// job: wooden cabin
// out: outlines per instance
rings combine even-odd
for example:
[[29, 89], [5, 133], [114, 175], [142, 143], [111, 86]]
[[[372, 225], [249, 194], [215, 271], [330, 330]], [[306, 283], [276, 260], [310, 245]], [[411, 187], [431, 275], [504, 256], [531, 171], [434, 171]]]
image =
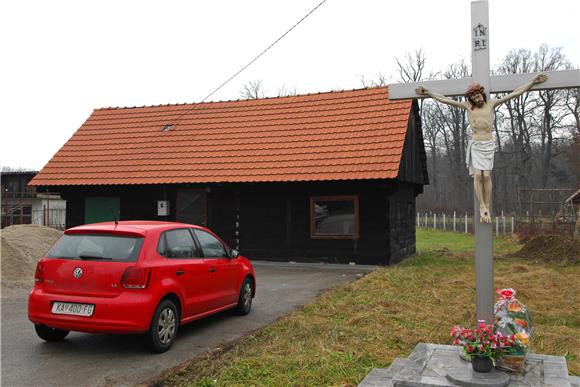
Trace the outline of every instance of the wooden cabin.
[[272, 98], [173, 105], [97, 109], [33, 179], [31, 185], [57, 191], [67, 200], [67, 227], [117, 218], [179, 221], [207, 226], [251, 259], [372, 264], [392, 264], [415, 252], [415, 199], [428, 181], [425, 153], [417, 104], [411, 100], [389, 101], [386, 86], [364, 89]]

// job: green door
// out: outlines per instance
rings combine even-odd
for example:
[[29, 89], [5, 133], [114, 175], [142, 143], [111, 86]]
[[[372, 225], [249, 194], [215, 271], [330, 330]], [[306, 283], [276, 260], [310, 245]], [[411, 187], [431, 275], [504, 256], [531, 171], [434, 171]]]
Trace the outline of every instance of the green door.
[[85, 224], [98, 222], [111, 221], [115, 219], [119, 220], [120, 214], [120, 197], [85, 197]]

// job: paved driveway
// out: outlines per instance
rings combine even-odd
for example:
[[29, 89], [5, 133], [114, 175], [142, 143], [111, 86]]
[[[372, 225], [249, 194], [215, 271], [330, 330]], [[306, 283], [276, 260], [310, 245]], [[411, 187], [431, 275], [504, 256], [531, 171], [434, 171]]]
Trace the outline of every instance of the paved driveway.
[[72, 332], [63, 342], [47, 343], [37, 337], [32, 324], [27, 319], [27, 289], [20, 294], [2, 298], [1, 383], [6, 386], [111, 386], [129, 385], [154, 378], [164, 370], [177, 365], [201, 353], [236, 339], [273, 321], [312, 300], [322, 291], [341, 283], [351, 281], [375, 268], [371, 266], [358, 266], [323, 264], [288, 264], [264, 262], [254, 262], [258, 284], [257, 294], [252, 311], [248, 316], [240, 317], [228, 312], [194, 322], [180, 329], [179, 335], [171, 350], [162, 354], [151, 354], [143, 343], [143, 338], [137, 335], [95, 335]]

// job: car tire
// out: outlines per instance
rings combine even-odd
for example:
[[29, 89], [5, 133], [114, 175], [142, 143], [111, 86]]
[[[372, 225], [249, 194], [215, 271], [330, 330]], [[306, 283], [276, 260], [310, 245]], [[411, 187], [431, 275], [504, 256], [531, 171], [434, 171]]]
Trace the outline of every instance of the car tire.
[[35, 330], [38, 336], [42, 339], [48, 342], [55, 342], [63, 340], [69, 333], [70, 331], [66, 330], [62, 330], [54, 328], [51, 328], [45, 325], [39, 324], [35, 324]]
[[248, 277], [246, 277], [241, 287], [237, 305], [234, 311], [239, 315], [246, 315], [250, 313], [251, 308], [252, 304], [253, 292], [253, 281]]
[[147, 336], [150, 348], [153, 352], [160, 353], [167, 351], [173, 344], [177, 335], [179, 324], [179, 315], [176, 307], [173, 301], [165, 298], [158, 306], [154, 314]]

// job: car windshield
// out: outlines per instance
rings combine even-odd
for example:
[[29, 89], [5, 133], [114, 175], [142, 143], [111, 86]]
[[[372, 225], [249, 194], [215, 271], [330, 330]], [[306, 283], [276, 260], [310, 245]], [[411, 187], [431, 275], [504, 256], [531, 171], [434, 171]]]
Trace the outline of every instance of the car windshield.
[[143, 237], [122, 236], [107, 234], [64, 234], [46, 254], [46, 258], [57, 258], [87, 260], [120, 261], [137, 261], [143, 241]]

